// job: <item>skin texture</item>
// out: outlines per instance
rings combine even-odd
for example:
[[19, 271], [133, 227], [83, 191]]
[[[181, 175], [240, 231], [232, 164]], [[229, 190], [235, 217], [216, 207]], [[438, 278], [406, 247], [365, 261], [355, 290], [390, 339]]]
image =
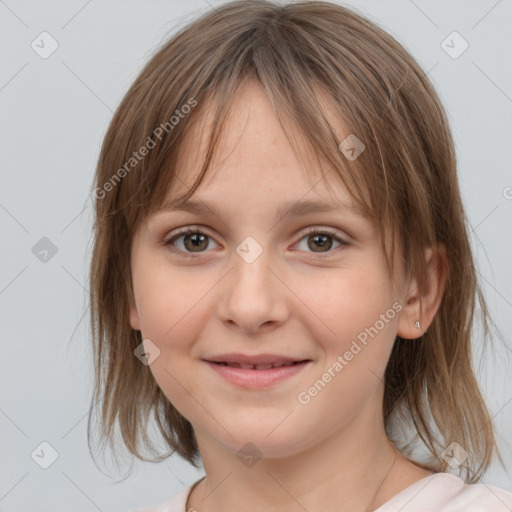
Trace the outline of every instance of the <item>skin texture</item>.
[[[207, 477], [194, 488], [187, 505], [202, 512], [243, 510], [288, 512], [305, 509], [344, 512], [376, 508], [416, 481], [431, 474], [398, 453], [385, 434], [382, 412], [385, 369], [396, 335], [414, 341], [421, 333], [414, 324], [419, 320], [426, 331], [440, 303], [444, 284], [442, 270], [430, 273], [421, 316], [416, 281], [406, 280], [398, 258], [398, 290], [394, 292], [386, 268], [378, 228], [356, 213], [343, 210], [276, 219], [276, 210], [284, 201], [321, 200], [352, 206], [350, 197], [333, 171], [326, 176], [332, 186], [327, 189], [316, 164], [297, 159], [260, 84], [248, 82], [233, 101], [230, 118], [212, 168], [193, 197], [216, 204], [222, 216], [176, 211], [157, 213], [138, 229], [132, 243], [131, 264], [135, 302], [131, 308], [131, 326], [157, 346], [161, 354], [149, 367], [162, 391], [194, 427]], [[275, 353], [313, 361], [297, 375], [265, 390], [242, 390], [222, 380], [201, 358], [226, 352]], [[308, 404], [298, 403], [297, 394], [308, 389], [347, 350], [359, 334], [372, 325], [397, 302], [403, 307]], [[203, 126], [194, 126], [184, 143], [179, 159], [180, 187], [168, 195], [182, 194], [199, 170], [209, 116]], [[174, 241], [175, 254], [164, 244], [182, 227], [191, 226], [209, 237], [194, 251], [194, 244], [184, 236]], [[249, 264], [235, 250], [247, 236], [252, 236], [264, 251]], [[328, 237], [326, 247], [315, 249], [315, 236], [304, 232], [310, 226], [333, 229], [346, 246]], [[245, 466], [236, 454], [248, 441], [255, 445], [263, 457], [252, 467]], [[432, 269], [440, 268], [429, 249], [425, 254]], [[348, 135], [340, 121], [336, 123], [340, 142]]]

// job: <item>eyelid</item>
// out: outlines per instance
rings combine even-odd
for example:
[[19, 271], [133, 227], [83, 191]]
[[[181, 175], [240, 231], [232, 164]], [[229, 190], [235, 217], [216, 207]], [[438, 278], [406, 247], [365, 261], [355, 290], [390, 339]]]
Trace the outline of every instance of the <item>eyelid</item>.
[[[315, 225], [304, 229], [296, 236], [301, 236], [294, 245], [296, 245], [306, 237], [317, 234], [328, 235], [341, 245], [324, 253], [318, 253], [312, 252], [308, 254], [316, 255], [313, 257], [317, 259], [330, 257], [336, 250], [343, 246], [348, 246], [352, 243], [344, 237], [340, 235], [336, 228], [326, 227], [319, 225]], [[187, 234], [203, 234], [213, 241], [218, 244], [213, 236], [208, 233], [208, 229], [199, 225], [189, 225], [181, 228], [178, 228], [172, 232], [172, 236], [166, 238], [163, 243], [171, 252], [180, 254], [189, 258], [196, 258], [211, 251], [204, 251], [196, 253], [192, 253], [183, 251], [174, 247], [172, 242]]]

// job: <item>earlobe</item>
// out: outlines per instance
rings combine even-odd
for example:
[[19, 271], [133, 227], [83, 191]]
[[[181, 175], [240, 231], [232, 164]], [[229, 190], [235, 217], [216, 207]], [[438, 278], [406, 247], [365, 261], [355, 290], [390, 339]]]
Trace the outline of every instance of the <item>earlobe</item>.
[[426, 270], [426, 275], [425, 280], [420, 287], [416, 279], [411, 280], [402, 313], [397, 326], [397, 335], [404, 339], [417, 339], [423, 335], [431, 324], [441, 303], [444, 292], [446, 279], [446, 254], [445, 247], [440, 243], [435, 251], [431, 248], [427, 248], [425, 252]]

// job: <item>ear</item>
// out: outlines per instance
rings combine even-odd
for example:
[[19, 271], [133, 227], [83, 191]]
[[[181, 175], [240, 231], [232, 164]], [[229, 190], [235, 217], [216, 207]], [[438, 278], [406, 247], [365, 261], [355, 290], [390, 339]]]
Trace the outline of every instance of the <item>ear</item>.
[[[446, 263], [446, 250], [444, 244], [438, 244], [436, 251], [430, 247], [425, 250], [426, 272], [426, 276], [421, 291], [419, 284], [416, 279], [412, 279], [409, 284], [402, 313], [398, 322], [397, 335], [404, 339], [416, 339], [426, 332], [426, 331], [431, 324], [440, 305], [444, 293], [445, 287], [447, 270]], [[416, 325], [418, 320], [421, 326], [419, 329]]]

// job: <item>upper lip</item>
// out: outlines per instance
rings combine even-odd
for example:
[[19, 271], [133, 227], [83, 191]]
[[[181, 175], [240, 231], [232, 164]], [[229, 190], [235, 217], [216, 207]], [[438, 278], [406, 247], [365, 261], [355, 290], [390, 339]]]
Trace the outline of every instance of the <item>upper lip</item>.
[[282, 364], [299, 361], [306, 361], [306, 358], [284, 356], [273, 354], [259, 354], [249, 355], [238, 353], [232, 353], [228, 354], [222, 354], [208, 357], [204, 359], [205, 361], [214, 362], [236, 363], [254, 365], [278, 364]]

